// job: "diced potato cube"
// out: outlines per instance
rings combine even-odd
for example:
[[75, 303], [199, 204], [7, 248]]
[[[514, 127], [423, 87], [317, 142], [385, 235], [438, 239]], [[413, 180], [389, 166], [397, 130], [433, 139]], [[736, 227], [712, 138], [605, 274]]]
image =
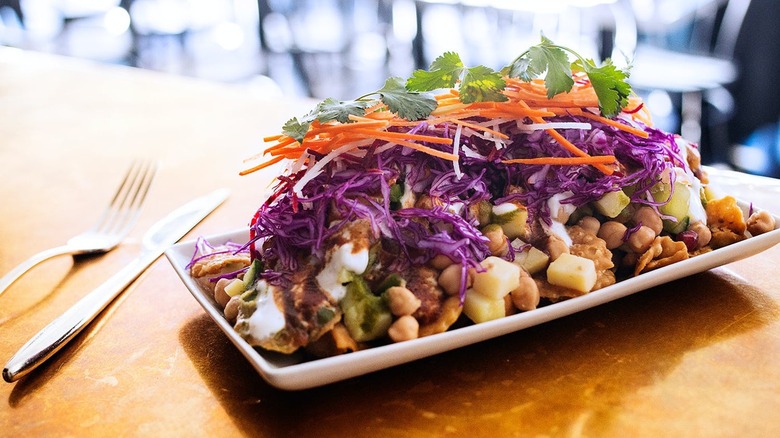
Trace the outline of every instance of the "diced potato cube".
[[547, 265], [549, 261], [549, 257], [546, 253], [534, 247], [530, 247], [529, 249], [516, 253], [514, 263], [525, 269], [528, 273], [532, 275], [543, 270]]
[[228, 283], [225, 287], [225, 291], [228, 296], [232, 297], [238, 295], [242, 293], [246, 290], [246, 286], [243, 280], [235, 279]]
[[594, 261], [586, 258], [565, 253], [560, 255], [557, 259], [550, 264], [547, 270], [547, 280], [551, 284], [576, 290], [585, 293], [589, 292], [595, 284], [597, 277]]
[[488, 297], [482, 294], [477, 292], [473, 289], [467, 289], [463, 306], [463, 313], [475, 323], [480, 323], [504, 317], [506, 315], [505, 302], [503, 298], [496, 299]]
[[491, 299], [501, 299], [511, 291], [519, 286], [520, 271], [520, 267], [499, 257], [491, 256], [482, 261], [481, 265], [486, 269], [482, 272], [474, 272], [473, 289], [477, 292]]

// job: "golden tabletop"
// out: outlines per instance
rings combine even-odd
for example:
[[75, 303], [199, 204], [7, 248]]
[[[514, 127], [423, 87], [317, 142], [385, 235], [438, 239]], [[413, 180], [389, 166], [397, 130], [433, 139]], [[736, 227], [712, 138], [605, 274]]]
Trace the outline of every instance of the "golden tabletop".
[[[780, 284], [774, 276], [780, 261], [780, 246], [761, 254], [500, 338], [352, 379], [304, 391], [284, 392], [266, 384], [191, 296], [165, 258], [158, 259], [137, 281], [73, 342], [37, 370], [17, 382], [1, 384], [0, 435], [11, 436], [330, 436], [709, 436], [780, 436], [780, 323]], [[271, 97], [255, 90], [0, 48], [0, 275], [35, 252], [60, 244], [92, 223], [113, 192], [129, 162], [136, 158], [156, 158], [160, 169], [138, 224], [124, 244], [107, 255], [76, 261], [63, 256], [35, 268], [0, 296], [0, 359], [4, 362], [37, 331], [131, 260], [140, 250], [140, 236], [152, 223], [183, 202], [222, 186], [232, 190], [230, 199], [184, 239], [243, 228], [262, 200], [273, 170], [239, 177], [245, 159], [262, 150], [262, 137], [275, 134], [286, 119], [309, 110], [312, 102]], [[780, 211], [780, 185], [775, 181], [731, 173], [726, 183], [751, 201], [776, 213]]]

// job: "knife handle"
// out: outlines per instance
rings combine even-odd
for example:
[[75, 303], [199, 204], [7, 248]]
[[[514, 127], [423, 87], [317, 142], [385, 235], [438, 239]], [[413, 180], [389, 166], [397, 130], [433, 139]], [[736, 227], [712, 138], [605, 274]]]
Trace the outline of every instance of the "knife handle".
[[8, 361], [3, 370], [3, 379], [9, 383], [17, 380], [32, 371], [58, 351], [83, 330], [100, 313], [160, 255], [152, 257], [144, 257], [137, 259], [118, 272], [104, 283], [85, 296], [34, 336]]

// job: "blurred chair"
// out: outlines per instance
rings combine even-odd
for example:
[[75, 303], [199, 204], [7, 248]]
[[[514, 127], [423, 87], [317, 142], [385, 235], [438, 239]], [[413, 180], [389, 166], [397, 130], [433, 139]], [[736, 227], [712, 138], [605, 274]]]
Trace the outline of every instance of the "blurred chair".
[[733, 61], [734, 47], [745, 16], [750, 0], [712, 0], [698, 2], [689, 20], [690, 26], [689, 39], [683, 47], [670, 48], [661, 46], [651, 37], [638, 44], [633, 59], [630, 82], [637, 91], [662, 91], [674, 96], [679, 96], [679, 133], [690, 141], [701, 144], [702, 160], [706, 163], [727, 163], [729, 146], [726, 121], [734, 112], [733, 99], [726, 87], [737, 79], [739, 73], [737, 65]]

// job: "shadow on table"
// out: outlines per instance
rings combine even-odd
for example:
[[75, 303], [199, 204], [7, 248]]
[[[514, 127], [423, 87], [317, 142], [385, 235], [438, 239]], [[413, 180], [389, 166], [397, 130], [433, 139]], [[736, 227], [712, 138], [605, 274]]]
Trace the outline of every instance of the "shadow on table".
[[57, 294], [84, 269], [99, 261], [103, 255], [84, 255], [75, 257], [62, 257], [58, 260], [46, 261], [46, 266], [38, 265], [24, 275], [9, 287], [0, 297], [0, 327], [23, 316], [36, 309], [46, 301], [51, 299]]
[[551, 430], [583, 421], [584, 414], [592, 424], [609, 431], [611, 407], [619, 406], [620, 401], [672, 373], [685, 355], [766, 325], [780, 314], [777, 304], [760, 290], [723, 270], [716, 270], [679, 280], [579, 313], [489, 341], [334, 384], [299, 392], [284, 392], [267, 385], [206, 314], [190, 320], [180, 332], [180, 342], [209, 387], [242, 432], [252, 436], [331, 436], [344, 435], [406, 436], [469, 432], [470, 436], [516, 432], [524, 423]]

